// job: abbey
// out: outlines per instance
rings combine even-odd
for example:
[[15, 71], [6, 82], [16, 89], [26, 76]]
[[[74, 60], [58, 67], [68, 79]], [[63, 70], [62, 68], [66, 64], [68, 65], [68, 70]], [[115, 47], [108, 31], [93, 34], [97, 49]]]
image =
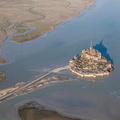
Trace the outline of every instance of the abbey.
[[74, 73], [82, 77], [95, 77], [100, 76], [109, 75], [112, 70], [113, 72], [113, 67], [111, 63], [106, 58], [102, 56], [100, 52], [95, 49], [91, 46], [91, 47], [85, 50], [82, 50], [82, 51], [81, 55], [76, 57], [75, 55], [74, 59], [70, 60], [69, 62], [70, 70]]

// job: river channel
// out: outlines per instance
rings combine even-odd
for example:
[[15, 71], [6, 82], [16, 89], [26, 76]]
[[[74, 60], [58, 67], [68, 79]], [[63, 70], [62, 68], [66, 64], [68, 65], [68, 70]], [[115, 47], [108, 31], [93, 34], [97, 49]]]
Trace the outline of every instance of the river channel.
[[44, 71], [48, 71], [55, 68], [62, 66], [67, 65], [70, 59], [81, 52], [81, 50], [88, 48], [92, 39], [93, 47], [99, 50], [112, 62], [115, 69], [108, 77], [92, 80], [84, 79], [72, 74], [68, 69], [63, 73], [58, 73], [58, 75], [61, 74], [73, 77], [77, 80], [73, 81], [67, 82], [48, 86], [44, 88], [22, 96], [18, 96], [12, 99], [6, 101], [0, 104], [0, 120], [18, 120], [17, 108], [25, 103], [29, 101], [36, 101], [40, 104], [52, 110], [54, 110], [64, 115], [80, 118], [87, 120], [120, 120], [120, 72], [120, 54], [119, 56], [120, 48], [120, 13], [119, 15], [120, 7], [120, 0], [97, 0], [95, 5], [84, 10], [81, 14], [76, 17], [66, 21], [56, 26], [54, 30], [48, 32], [43, 36], [31, 41], [23, 43], [18, 44], [9, 40], [13, 36], [8, 37], [4, 43], [3, 47], [0, 52], [1, 55], [7, 60], [7, 64], [0, 66], [0, 70], [5, 71], [6, 75], [6, 80], [0, 84], [0, 89], [6, 88], [15, 85], [17, 82], [30, 80], [34, 78], [34, 76], [43, 72]]

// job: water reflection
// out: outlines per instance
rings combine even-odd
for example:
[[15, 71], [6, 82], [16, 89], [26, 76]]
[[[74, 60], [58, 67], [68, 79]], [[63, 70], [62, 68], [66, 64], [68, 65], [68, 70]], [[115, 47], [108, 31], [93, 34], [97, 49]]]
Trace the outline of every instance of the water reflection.
[[97, 50], [101, 53], [102, 53], [102, 57], [103, 56], [113, 64], [114, 64], [113, 59], [112, 57], [111, 59], [111, 57], [107, 52], [108, 49], [103, 45], [103, 38], [100, 43], [95, 45], [95, 46], [92, 47]]

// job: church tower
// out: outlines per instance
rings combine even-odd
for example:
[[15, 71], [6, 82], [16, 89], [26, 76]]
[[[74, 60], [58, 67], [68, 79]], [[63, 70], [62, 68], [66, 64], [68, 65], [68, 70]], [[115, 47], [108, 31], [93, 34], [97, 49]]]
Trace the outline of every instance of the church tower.
[[92, 45], [92, 41], [91, 39], [90, 46], [90, 50], [94, 49], [93, 48]]

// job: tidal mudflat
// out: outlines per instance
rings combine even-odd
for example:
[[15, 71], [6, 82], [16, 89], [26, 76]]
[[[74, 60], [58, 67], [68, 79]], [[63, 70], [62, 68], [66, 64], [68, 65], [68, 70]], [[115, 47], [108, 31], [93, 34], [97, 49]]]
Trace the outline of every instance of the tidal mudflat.
[[20, 0], [22, 1], [16, 0], [10, 0], [8, 1], [1, 1], [0, 4], [0, 29], [0, 41], [1, 41], [5, 40], [7, 36], [12, 34], [25, 32], [27, 30], [20, 28], [22, 29], [14, 29], [14, 25], [15, 25], [19, 22], [20, 24], [16, 27], [35, 27], [36, 29], [36, 30], [24, 35], [12, 37], [12, 41], [19, 43], [27, 41], [32, 40], [42, 35], [47, 31], [54, 29], [55, 25], [56, 25], [66, 20], [76, 16], [77, 15], [87, 7], [92, 6], [95, 2], [95, 0], [72, 0]]
[[64, 73], [58, 73], [58, 75], [62, 74], [67, 75], [74, 76], [77, 81], [66, 82], [53, 85], [47, 87], [39, 90], [37, 90], [25, 95], [15, 97], [15, 98], [5, 101], [0, 104], [0, 120], [18, 120], [17, 116], [16, 107], [17, 104], [27, 100], [37, 100], [41, 105], [45, 106], [45, 105], [58, 113], [64, 113], [68, 115], [74, 115], [75, 117], [79, 116], [80, 119], [84, 120], [84, 118], [94, 120], [94, 119], [103, 120], [119, 120], [120, 118], [119, 109], [120, 111], [120, 77], [119, 73], [120, 69], [120, 56], [117, 54], [120, 49], [120, 40], [119, 42], [120, 34], [119, 35], [120, 27], [120, 15], [116, 14], [120, 9], [119, 5], [120, 1], [118, 0], [97, 0], [95, 6], [88, 8], [79, 15], [71, 20], [66, 21], [57, 26], [56, 26], [55, 30], [49, 32], [44, 36], [28, 42], [24, 42], [19, 44], [12, 42], [7, 42], [11, 40], [9, 39], [5, 40], [4, 54], [9, 56], [9, 58], [15, 58], [13, 62], [5, 65], [2, 65], [0, 69], [6, 72], [6, 80], [0, 84], [1, 89], [7, 88], [15, 85], [17, 82], [31, 80], [38, 72], [43, 70], [48, 70], [49, 68], [56, 67], [56, 65], [61, 66], [67, 64], [70, 59], [77, 53], [80, 53], [83, 49], [88, 48], [90, 41], [93, 40], [93, 44], [95, 49], [100, 50], [102, 54], [110, 60], [114, 67], [114, 71], [106, 78], [99, 79], [94, 82], [89, 82], [74, 75], [67, 71]]
[[40, 108], [35, 108], [35, 106], [29, 107], [31, 104], [35, 104], [33, 101], [32, 103], [28, 103], [28, 106], [25, 106], [25, 109], [24, 106], [20, 106], [23, 108], [19, 108], [18, 113], [21, 119], [22, 120], [82, 120], [80, 119], [67, 117], [60, 114], [54, 111], [45, 109], [43, 106], [37, 105], [39, 106], [36, 106]]

